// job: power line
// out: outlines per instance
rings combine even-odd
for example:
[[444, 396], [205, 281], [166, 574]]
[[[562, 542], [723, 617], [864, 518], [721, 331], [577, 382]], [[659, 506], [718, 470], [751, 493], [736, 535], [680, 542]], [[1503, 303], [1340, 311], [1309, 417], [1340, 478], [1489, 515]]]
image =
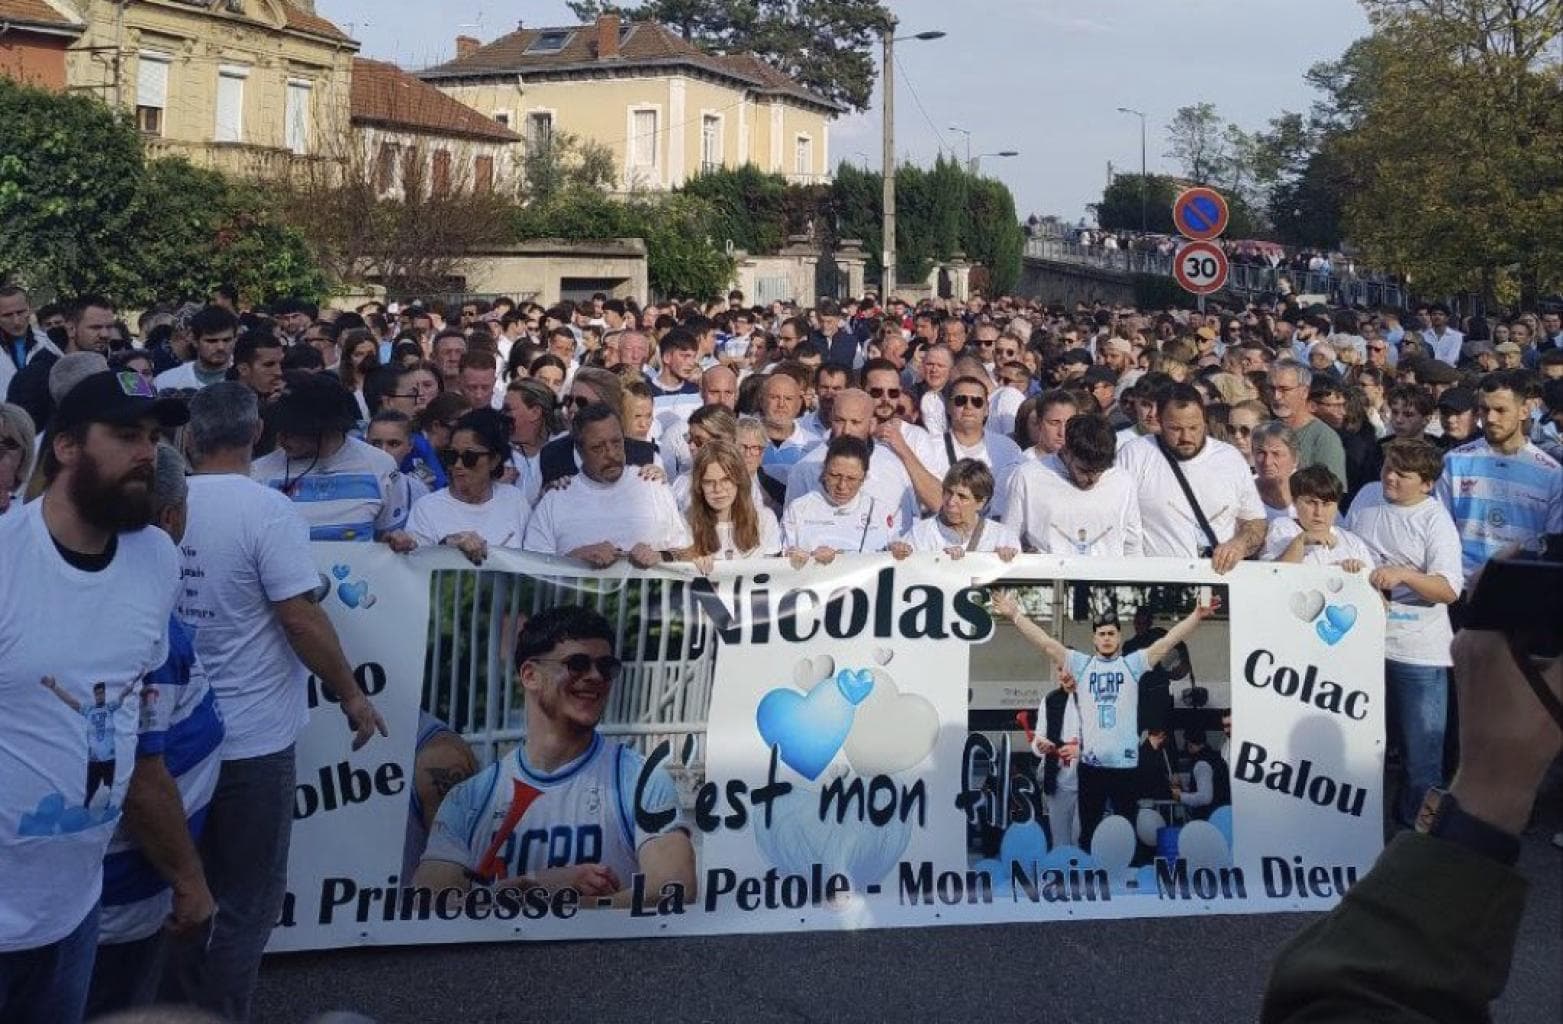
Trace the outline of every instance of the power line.
[[923, 104], [914, 87], [899, 54], [895, 54], [894, 59], [903, 81], [915, 104], [925, 120], [935, 141], [937, 153], [943, 154], [944, 149], [943, 138]]

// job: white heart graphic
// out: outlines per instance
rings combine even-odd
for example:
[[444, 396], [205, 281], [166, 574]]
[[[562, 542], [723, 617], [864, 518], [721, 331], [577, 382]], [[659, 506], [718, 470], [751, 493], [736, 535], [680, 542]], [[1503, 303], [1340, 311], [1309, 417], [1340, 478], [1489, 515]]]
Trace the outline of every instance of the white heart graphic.
[[887, 775], [910, 769], [924, 760], [932, 751], [937, 740], [939, 728], [939, 715], [931, 703], [919, 695], [901, 693], [889, 673], [873, 668], [874, 687], [867, 698], [858, 706], [854, 723], [842, 749], [852, 767], [860, 776]]
[[1319, 591], [1295, 592], [1290, 598], [1289, 603], [1290, 610], [1302, 622], [1313, 622], [1324, 608], [1325, 598]]
[[821, 655], [816, 657], [800, 659], [794, 669], [794, 684], [797, 689], [807, 692], [819, 681], [834, 675], [835, 669], [834, 659], [828, 655]]
[[874, 660], [881, 666], [886, 666], [893, 660], [894, 654], [894, 650], [887, 648], [877, 648], [874, 654]]
[[1337, 593], [1341, 591], [1343, 587], [1343, 581], [1337, 577], [1331, 577], [1326, 584], [1328, 590], [1333, 593]]

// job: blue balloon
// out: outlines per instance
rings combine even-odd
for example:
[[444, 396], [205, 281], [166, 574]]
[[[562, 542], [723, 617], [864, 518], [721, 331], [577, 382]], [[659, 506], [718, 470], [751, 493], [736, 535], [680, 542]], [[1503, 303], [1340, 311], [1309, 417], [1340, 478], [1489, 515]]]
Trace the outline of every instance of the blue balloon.
[[971, 869], [987, 876], [992, 886], [997, 890], [1007, 883], [1009, 875], [1007, 865], [999, 860], [989, 858], [979, 861]]
[[[1077, 869], [1095, 868], [1098, 864], [1089, 854], [1077, 847], [1071, 846], [1060, 846], [1049, 852], [1042, 862], [1044, 868], [1064, 870], [1073, 867]], [[1072, 866], [1071, 861], [1075, 862]]]
[[1153, 895], [1157, 893], [1157, 883], [1154, 865], [1143, 865], [1135, 875], [1137, 895]]
[[1234, 849], [1232, 809], [1230, 805], [1223, 805], [1212, 812], [1208, 820], [1225, 838], [1229, 852]]
[[1040, 823], [1031, 821], [1009, 825], [1002, 838], [999, 860], [1006, 865], [1014, 861], [1022, 864], [1028, 872], [1033, 871], [1049, 855], [1046, 835]]

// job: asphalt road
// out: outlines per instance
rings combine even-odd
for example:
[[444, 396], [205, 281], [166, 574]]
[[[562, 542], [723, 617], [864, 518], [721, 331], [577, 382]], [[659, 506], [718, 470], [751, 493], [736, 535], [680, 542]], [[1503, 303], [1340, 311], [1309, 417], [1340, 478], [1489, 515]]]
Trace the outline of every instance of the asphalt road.
[[[1312, 918], [1309, 914], [1154, 920], [744, 936], [623, 942], [545, 943], [306, 953], [272, 957], [264, 964], [255, 1011], [256, 1021], [294, 1024], [331, 1010], [357, 1012], [383, 1024], [407, 1022], [678, 1022], [764, 1024], [1020, 1020], [1115, 1024], [1133, 1020], [1171, 1024], [1255, 1021], [1270, 958], [1279, 946]], [[1563, 1022], [1563, 854], [1548, 842], [1559, 821], [1551, 815], [1544, 826], [1527, 837], [1520, 867], [1532, 884], [1508, 989], [1495, 1008], [1495, 1020], [1515, 1024]]]

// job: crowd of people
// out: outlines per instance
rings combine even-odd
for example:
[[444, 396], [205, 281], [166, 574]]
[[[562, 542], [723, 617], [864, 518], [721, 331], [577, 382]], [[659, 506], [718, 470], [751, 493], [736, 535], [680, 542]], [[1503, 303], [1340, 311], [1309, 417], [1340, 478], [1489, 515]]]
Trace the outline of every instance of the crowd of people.
[[[687, 563], [706, 573], [721, 559], [776, 556], [796, 567], [874, 552], [1202, 559], [1224, 574], [1248, 559], [1334, 565], [1366, 575], [1388, 603], [1388, 725], [1407, 777], [1396, 819], [1410, 826], [1423, 791], [1445, 780], [1451, 643], [1472, 578], [1495, 553], [1563, 535], [1563, 326], [1554, 312], [1456, 328], [1444, 307], [1363, 312], [1277, 303], [1206, 313], [1052, 306], [1016, 298], [752, 305], [736, 292], [719, 302], [637, 302], [604, 296], [546, 307], [506, 299], [368, 304], [347, 312], [295, 298], [256, 309], [227, 287], [200, 303], [143, 311], [131, 327], [102, 295], [34, 308], [26, 291], [5, 286], [0, 298], [0, 686], [16, 729], [0, 733], [0, 867], [14, 883], [0, 899], [0, 1018], [60, 1021], [162, 995], [244, 1020], [266, 937], [282, 900], [294, 791], [293, 744], [307, 717], [306, 677], [316, 677], [360, 745], [385, 728], [318, 605], [311, 539], [385, 544], [398, 553], [448, 545], [479, 566], [500, 548], [557, 556], [594, 568]], [[1079, 764], [1079, 814], [1086, 837], [1106, 807], [1128, 814], [1115, 773], [1136, 768], [1146, 720], [1129, 714], [1102, 760]], [[1146, 652], [1122, 654], [1113, 621], [1095, 623], [1096, 656], [1144, 669], [1197, 625], [1198, 613]], [[1056, 773], [1105, 739], [1043, 728], [1036, 751]], [[1003, 602], [1019, 629], [1070, 675], [1087, 663]], [[1211, 754], [1200, 736], [1184, 739], [1199, 807], [1211, 804]]]

